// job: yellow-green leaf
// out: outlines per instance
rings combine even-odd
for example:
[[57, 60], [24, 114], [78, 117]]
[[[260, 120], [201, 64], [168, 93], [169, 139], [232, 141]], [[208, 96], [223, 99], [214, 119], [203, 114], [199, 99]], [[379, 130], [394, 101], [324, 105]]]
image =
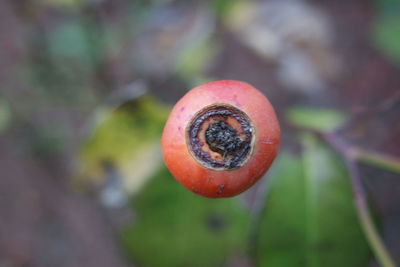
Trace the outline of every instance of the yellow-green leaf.
[[162, 161], [161, 156], [161, 151], [159, 142], [164, 124], [169, 113], [169, 109], [156, 101], [152, 98], [146, 96], [125, 104], [111, 112], [104, 111], [98, 111], [98, 117], [99, 125], [96, 125], [92, 134], [82, 148], [79, 165], [78, 173], [75, 181], [77, 185], [85, 187], [89, 185], [102, 186], [106, 181], [111, 168], [114, 174], [121, 178], [124, 190], [130, 193], [136, 192], [147, 178], [158, 169]]

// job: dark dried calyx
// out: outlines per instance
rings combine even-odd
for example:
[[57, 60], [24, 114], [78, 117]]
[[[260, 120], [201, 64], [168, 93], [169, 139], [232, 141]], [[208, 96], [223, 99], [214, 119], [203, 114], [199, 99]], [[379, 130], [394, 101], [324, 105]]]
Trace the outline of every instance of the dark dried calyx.
[[[246, 114], [235, 107], [224, 104], [214, 105], [206, 107], [193, 118], [187, 129], [187, 140], [189, 150], [197, 161], [205, 167], [215, 170], [231, 170], [242, 167], [251, 154], [253, 137], [253, 129], [250, 120]], [[203, 126], [207, 121], [210, 122], [204, 132], [204, 138], [200, 134]], [[223, 156], [219, 158], [214, 156], [212, 152], [215, 152]], [[234, 124], [239, 127], [233, 127], [232, 121], [236, 121]], [[208, 149], [203, 149], [206, 142]]]
[[242, 148], [243, 143], [238, 134], [236, 130], [226, 123], [222, 121], [218, 121], [220, 122], [212, 123], [207, 129], [205, 134], [207, 143], [212, 151], [217, 152], [224, 156], [228, 155], [232, 155]]

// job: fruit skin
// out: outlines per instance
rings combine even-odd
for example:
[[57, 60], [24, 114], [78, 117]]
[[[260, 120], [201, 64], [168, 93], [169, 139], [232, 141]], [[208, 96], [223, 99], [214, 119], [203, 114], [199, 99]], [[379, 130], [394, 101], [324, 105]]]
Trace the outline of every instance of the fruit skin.
[[[180, 99], [174, 107], [165, 126], [162, 137], [162, 148], [164, 160], [168, 169], [179, 182], [192, 192], [209, 198], [231, 197], [241, 193], [253, 185], [269, 168], [277, 154], [280, 142], [280, 127], [273, 107], [264, 95], [248, 83], [230, 80], [208, 82], [193, 89]], [[193, 117], [203, 108], [213, 104], [226, 104], [234, 106], [247, 114], [255, 128], [254, 137], [254, 147], [249, 159], [242, 167], [231, 170], [213, 170], [205, 167], [196, 160], [190, 152], [186, 139], [186, 130]]]

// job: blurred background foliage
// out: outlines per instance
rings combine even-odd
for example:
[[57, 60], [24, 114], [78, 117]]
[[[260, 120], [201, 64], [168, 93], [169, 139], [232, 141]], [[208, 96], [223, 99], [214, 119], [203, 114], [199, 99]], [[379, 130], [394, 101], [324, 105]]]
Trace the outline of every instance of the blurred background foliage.
[[[328, 133], [346, 141], [348, 152], [373, 151], [379, 153], [365, 156], [358, 166], [380, 234], [395, 262], [400, 263], [400, 197], [399, 164], [395, 157], [400, 157], [400, 0], [349, 0], [345, 1], [313, 0], [209, 0], [0, 0], [0, 171], [0, 266], [289, 266], [380, 266], [357, 216], [350, 173], [347, 167], [348, 155], [323, 138]], [[174, 180], [163, 164], [160, 147], [160, 136], [172, 105], [192, 87], [214, 79], [234, 79], [249, 82], [262, 91], [274, 105], [281, 122], [283, 135], [280, 155], [266, 177], [242, 195], [228, 199], [205, 199], [186, 190]]]
[[276, 163], [271, 175], [270, 187], [264, 211], [260, 219], [259, 232], [257, 239], [257, 262], [262, 266], [365, 266], [368, 258], [369, 249], [360, 227], [352, 201], [352, 196], [350, 180], [343, 164], [332, 151], [311, 135], [303, 136], [304, 151], [300, 157], [282, 152]]

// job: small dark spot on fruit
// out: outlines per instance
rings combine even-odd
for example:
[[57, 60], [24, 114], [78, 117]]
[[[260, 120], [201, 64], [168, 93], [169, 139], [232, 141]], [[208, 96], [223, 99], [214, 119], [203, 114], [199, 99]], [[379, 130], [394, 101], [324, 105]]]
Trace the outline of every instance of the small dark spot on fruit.
[[186, 107], [184, 106], [180, 108], [180, 111], [183, 112], [184, 111]]
[[225, 185], [223, 184], [219, 186], [217, 192], [215, 193], [220, 194], [221, 194], [225, 187]]
[[179, 125], [178, 128], [179, 132], [181, 129], [181, 127]]

